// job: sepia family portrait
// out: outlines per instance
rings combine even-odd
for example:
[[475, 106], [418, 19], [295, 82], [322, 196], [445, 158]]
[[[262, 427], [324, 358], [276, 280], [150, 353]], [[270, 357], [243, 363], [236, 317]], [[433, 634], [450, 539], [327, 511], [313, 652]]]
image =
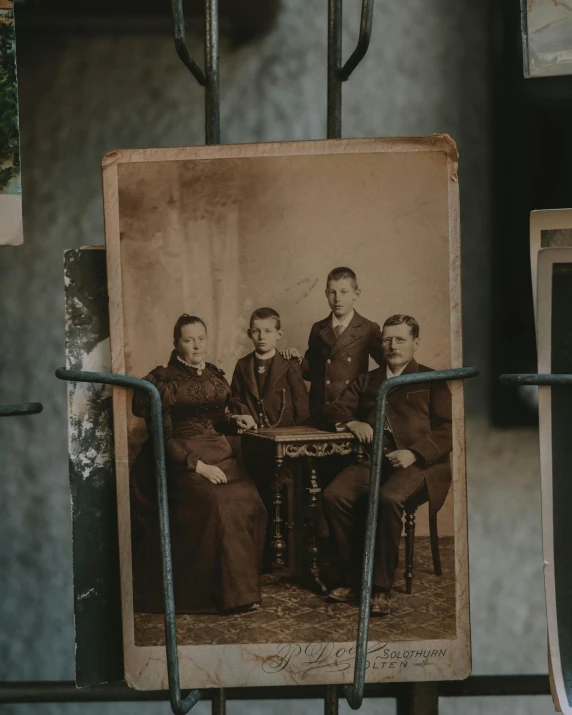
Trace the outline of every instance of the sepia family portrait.
[[[392, 377], [461, 366], [456, 149], [447, 136], [410, 140], [372, 140], [115, 152], [104, 160], [107, 253], [113, 371], [149, 380], [160, 392], [166, 461], [173, 578], [184, 686], [349, 682], [352, 656], [312, 666], [311, 659], [282, 658], [284, 644], [299, 644], [301, 653], [316, 652], [309, 644], [346, 644], [348, 654], [356, 634], [377, 392]], [[399, 388], [388, 397], [370, 609], [371, 680], [418, 678], [421, 667], [429, 678], [463, 678], [470, 670], [462, 385], [430, 380]], [[135, 687], [155, 688], [166, 672], [158, 657], [164, 642], [160, 535], [147, 394], [115, 389], [114, 406], [126, 668]], [[194, 665], [193, 648], [207, 654], [205, 675]], [[399, 675], [388, 672], [393, 659], [399, 662]]]

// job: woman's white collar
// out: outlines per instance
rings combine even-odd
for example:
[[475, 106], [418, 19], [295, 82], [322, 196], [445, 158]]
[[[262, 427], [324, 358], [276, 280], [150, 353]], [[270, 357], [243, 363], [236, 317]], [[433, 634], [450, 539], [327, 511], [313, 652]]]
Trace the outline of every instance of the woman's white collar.
[[202, 375], [203, 371], [205, 370], [206, 364], [204, 360], [198, 365], [193, 365], [184, 360], [181, 356], [177, 354], [176, 357], [179, 362], [184, 365], [192, 369], [196, 370], [198, 375]]

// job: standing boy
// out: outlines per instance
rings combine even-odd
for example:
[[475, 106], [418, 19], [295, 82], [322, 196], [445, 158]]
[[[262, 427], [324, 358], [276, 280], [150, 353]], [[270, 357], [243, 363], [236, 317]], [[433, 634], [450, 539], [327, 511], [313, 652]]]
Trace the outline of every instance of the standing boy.
[[349, 384], [361, 374], [368, 372], [370, 355], [380, 366], [383, 361], [380, 326], [375, 322], [366, 319], [355, 311], [354, 306], [360, 295], [355, 272], [348, 267], [337, 267], [328, 274], [325, 294], [331, 311], [329, 316], [315, 323], [312, 327], [309, 338], [308, 348], [303, 359], [296, 348], [291, 348], [284, 351], [283, 356], [288, 359], [297, 358], [301, 361], [303, 377], [311, 383], [310, 394], [310, 413], [313, 422], [318, 425], [322, 423], [321, 413], [324, 406], [339, 398]]

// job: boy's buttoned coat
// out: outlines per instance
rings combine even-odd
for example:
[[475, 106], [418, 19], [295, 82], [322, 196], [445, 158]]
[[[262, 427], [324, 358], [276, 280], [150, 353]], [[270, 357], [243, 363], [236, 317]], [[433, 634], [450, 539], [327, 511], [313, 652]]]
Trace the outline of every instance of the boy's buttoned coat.
[[[398, 388], [387, 397], [386, 416], [398, 449], [412, 450], [418, 457], [416, 464], [423, 472], [427, 488], [431, 513], [436, 513], [444, 502], [451, 484], [450, 454], [452, 449], [452, 408], [450, 391], [446, 382], [429, 382]], [[339, 399], [324, 408], [324, 415], [331, 427], [339, 423], [358, 420], [375, 426], [377, 389], [387, 379], [386, 368], [382, 367], [360, 376]], [[412, 360], [401, 374], [433, 371], [433, 370]]]
[[[255, 371], [255, 358], [253, 352], [238, 360], [231, 383], [232, 399], [229, 405], [230, 411], [236, 414], [249, 414], [253, 416], [259, 427], [304, 425], [309, 423], [308, 393], [298, 360], [286, 360], [277, 351], [269, 369], [269, 373], [262, 394], [259, 394]], [[266, 424], [265, 415], [269, 424]]]
[[383, 363], [380, 325], [365, 318], [354, 311], [354, 316], [342, 334], [337, 339], [333, 328], [331, 315], [313, 325], [310, 333], [308, 347], [302, 363], [304, 379], [310, 381], [310, 410], [314, 418], [319, 419], [320, 412], [323, 407], [339, 397], [344, 391], [359, 375], [368, 371], [370, 355], [379, 364]]

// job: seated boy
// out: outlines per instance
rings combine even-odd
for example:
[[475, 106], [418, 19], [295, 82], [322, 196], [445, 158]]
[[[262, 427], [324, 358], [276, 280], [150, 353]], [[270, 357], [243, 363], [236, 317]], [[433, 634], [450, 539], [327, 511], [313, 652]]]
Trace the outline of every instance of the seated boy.
[[248, 335], [254, 346], [255, 350], [237, 361], [231, 384], [232, 398], [228, 409], [235, 414], [251, 414], [259, 428], [278, 427], [309, 424], [308, 393], [298, 361], [285, 359], [276, 349], [277, 342], [282, 337], [280, 315], [271, 308], [263, 307], [256, 310], [251, 315]]

